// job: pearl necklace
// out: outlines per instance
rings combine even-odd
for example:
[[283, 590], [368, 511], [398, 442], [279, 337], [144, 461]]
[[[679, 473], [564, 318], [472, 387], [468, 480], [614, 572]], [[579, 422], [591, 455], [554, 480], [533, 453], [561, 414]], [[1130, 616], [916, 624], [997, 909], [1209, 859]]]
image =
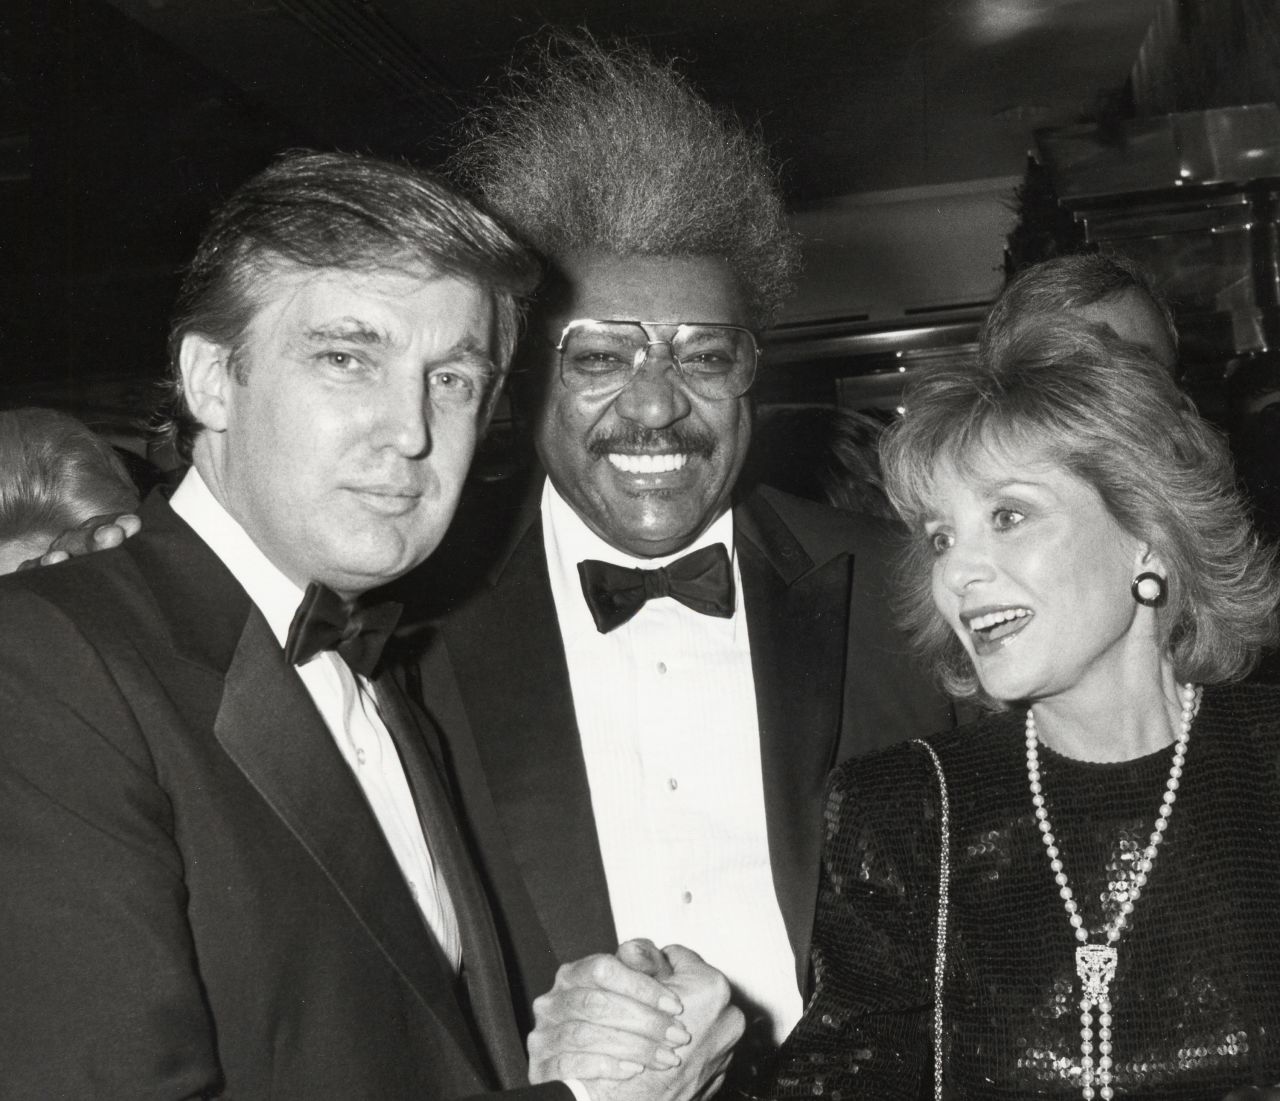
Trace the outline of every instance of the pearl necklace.
[[[1090, 944], [1053, 835], [1042, 791], [1039, 768], [1038, 735], [1033, 711], [1028, 709], [1026, 719], [1026, 748], [1027, 770], [1035, 814], [1054, 877], [1076, 939], [1076, 965], [1081, 984], [1081, 1065], [1082, 1098], [1091, 1101], [1096, 1096], [1108, 1101], [1115, 1095], [1112, 1086], [1112, 1045], [1110, 985], [1116, 974], [1117, 944], [1153, 867], [1157, 850], [1167, 828], [1183, 770], [1192, 722], [1198, 706], [1198, 691], [1192, 683], [1180, 687], [1181, 716], [1169, 778], [1148, 845], [1137, 860], [1131, 887], [1114, 918], [1104, 926], [1106, 944]], [[1098, 1054], [1095, 1071], [1093, 1016], [1094, 1006], [1098, 1008]]]

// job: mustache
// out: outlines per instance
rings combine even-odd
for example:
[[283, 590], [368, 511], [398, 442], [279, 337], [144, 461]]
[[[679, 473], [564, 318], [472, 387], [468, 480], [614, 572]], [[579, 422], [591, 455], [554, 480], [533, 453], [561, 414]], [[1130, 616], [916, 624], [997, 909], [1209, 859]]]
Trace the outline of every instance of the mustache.
[[636, 425], [626, 428], [602, 433], [592, 438], [586, 445], [586, 449], [595, 459], [601, 459], [609, 453], [680, 452], [710, 458], [716, 449], [718, 441], [713, 434], [679, 427], [648, 429]]

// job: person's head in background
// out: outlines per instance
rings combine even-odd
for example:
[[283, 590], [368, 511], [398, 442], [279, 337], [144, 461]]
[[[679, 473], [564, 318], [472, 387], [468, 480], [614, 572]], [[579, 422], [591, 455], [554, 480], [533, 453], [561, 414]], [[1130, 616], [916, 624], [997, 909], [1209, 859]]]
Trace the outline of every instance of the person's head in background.
[[14, 572], [23, 561], [40, 556], [59, 534], [95, 516], [132, 512], [138, 505], [138, 494], [120, 458], [106, 441], [71, 416], [49, 409], [27, 408], [0, 412], [0, 574]]
[[[636, 556], [657, 557], [686, 547], [727, 508], [751, 438], [751, 410], [746, 390], [755, 376], [757, 334], [773, 320], [792, 285], [799, 257], [766, 148], [739, 121], [712, 108], [677, 71], [634, 46], [602, 46], [590, 38], [558, 35], [543, 43], [531, 65], [511, 75], [508, 91], [475, 114], [470, 137], [453, 163], [453, 171], [544, 258], [550, 270], [519, 357], [521, 410], [529, 416], [537, 453], [556, 490], [590, 528], [612, 545]], [[642, 322], [604, 332], [617, 345], [613, 355], [594, 344], [578, 355], [580, 337], [598, 338], [598, 328], [570, 325], [573, 321]], [[715, 378], [718, 357], [734, 366]]]
[[1178, 337], [1170, 308], [1139, 266], [1122, 257], [1097, 253], [1083, 253], [1053, 258], [1023, 269], [1008, 283], [989, 312], [980, 334], [979, 355], [986, 360], [1000, 356], [1016, 336], [1029, 326], [1065, 313], [1107, 326], [1123, 340], [1141, 347], [1173, 373], [1177, 373]]

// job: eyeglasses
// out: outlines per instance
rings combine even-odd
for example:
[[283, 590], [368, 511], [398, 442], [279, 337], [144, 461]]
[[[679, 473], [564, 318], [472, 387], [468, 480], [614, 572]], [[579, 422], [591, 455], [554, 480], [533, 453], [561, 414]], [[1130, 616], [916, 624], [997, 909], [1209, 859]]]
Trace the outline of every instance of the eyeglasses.
[[[689, 391], [707, 400], [726, 400], [742, 396], [753, 383], [760, 355], [753, 333], [745, 328], [729, 324], [577, 319], [565, 325], [557, 345], [561, 381], [569, 390], [598, 397], [622, 391], [641, 369], [655, 347], [665, 346], [682, 383]], [[672, 329], [676, 331], [667, 339], [651, 339], [653, 329]]]

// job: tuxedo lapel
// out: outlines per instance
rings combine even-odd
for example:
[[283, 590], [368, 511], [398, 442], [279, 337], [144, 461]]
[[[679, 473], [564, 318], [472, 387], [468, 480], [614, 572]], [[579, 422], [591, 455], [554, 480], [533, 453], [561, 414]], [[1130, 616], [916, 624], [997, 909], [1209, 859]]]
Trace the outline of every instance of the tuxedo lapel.
[[512, 998], [492, 914], [461, 828], [458, 808], [447, 782], [438, 735], [424, 716], [410, 706], [401, 689], [391, 676], [382, 676], [376, 686], [382, 714], [399, 750], [433, 857], [441, 869], [462, 933], [465, 984], [474, 1021], [498, 1078], [504, 1086], [516, 1086], [527, 1080], [527, 1063], [521, 1039], [514, 1026]]
[[[449, 653], [499, 819], [539, 918], [558, 960], [572, 960], [593, 952], [614, 950], [616, 938], [565, 657], [549, 583], [540, 525], [535, 508], [491, 585], [449, 620], [446, 632]], [[493, 670], [501, 670], [501, 684], [495, 684]]]
[[735, 533], [746, 606], [758, 716], [769, 849], [775, 889], [796, 959], [800, 989], [807, 988], [808, 949], [815, 904], [821, 839], [820, 804], [827, 774], [833, 764], [840, 730], [852, 562], [847, 552], [816, 563], [766, 501], [757, 494], [735, 510]]
[[455, 979], [410, 894], [373, 813], [295, 671], [285, 662], [281, 649], [259, 611], [251, 609], [226, 673], [224, 690], [213, 733], [237, 766], [324, 872], [378, 948], [435, 1015], [474, 1064], [483, 1065], [470, 1028], [454, 995]]

